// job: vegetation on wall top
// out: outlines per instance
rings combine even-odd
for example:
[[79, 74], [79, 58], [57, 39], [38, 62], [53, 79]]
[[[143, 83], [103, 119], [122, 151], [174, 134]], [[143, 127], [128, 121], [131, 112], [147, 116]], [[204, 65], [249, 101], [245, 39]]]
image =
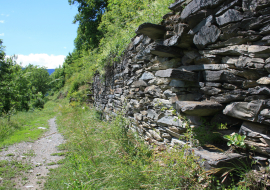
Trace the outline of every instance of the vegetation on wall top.
[[69, 0], [70, 5], [77, 5], [78, 9], [78, 13], [75, 17], [74, 21], [79, 23], [77, 34], [75, 41], [75, 50], [67, 56], [63, 66], [57, 69], [52, 76], [55, 87], [52, 89], [56, 91], [67, 84], [68, 96], [71, 97], [76, 97], [78, 88], [87, 82], [91, 82], [93, 76], [95, 72], [104, 73], [104, 66], [106, 65], [111, 61], [118, 61], [126, 48], [132, 37], [134, 37], [136, 28], [141, 24], [145, 22], [160, 23], [163, 15], [169, 12], [168, 6], [175, 1], [173, 0], [135, 0], [131, 1], [125, 0], [111, 0], [105, 1], [83, 0]]

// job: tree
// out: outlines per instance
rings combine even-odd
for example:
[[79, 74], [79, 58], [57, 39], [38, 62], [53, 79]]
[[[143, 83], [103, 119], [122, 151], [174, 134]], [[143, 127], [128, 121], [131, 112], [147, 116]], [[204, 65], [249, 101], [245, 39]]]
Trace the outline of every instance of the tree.
[[0, 40], [0, 116], [6, 114], [10, 117], [11, 113], [16, 110], [21, 111], [23, 110], [28, 111], [32, 107], [38, 107], [42, 108], [45, 103], [43, 99], [46, 93], [50, 87], [50, 79], [49, 74], [45, 68], [31, 65], [28, 65], [24, 70], [16, 61], [17, 57], [15, 55], [10, 57], [5, 57], [4, 47], [2, 44], [2, 40]]
[[83, 50], [87, 50], [98, 47], [99, 41], [100, 40], [102, 36], [102, 32], [97, 29], [101, 20], [102, 15], [105, 11], [108, 3], [108, 0], [69, 0], [69, 4], [72, 5], [77, 4], [78, 6], [78, 13], [75, 17], [73, 23], [79, 23], [79, 26], [77, 32], [77, 36], [74, 42], [75, 42], [75, 48], [79, 51]]
[[50, 88], [50, 78], [49, 73], [48, 73], [46, 68], [44, 67], [35, 66], [30, 64], [22, 71], [25, 73], [27, 73], [29, 79], [30, 85], [32, 89], [32, 94], [42, 93], [43, 97], [44, 97], [47, 92]]

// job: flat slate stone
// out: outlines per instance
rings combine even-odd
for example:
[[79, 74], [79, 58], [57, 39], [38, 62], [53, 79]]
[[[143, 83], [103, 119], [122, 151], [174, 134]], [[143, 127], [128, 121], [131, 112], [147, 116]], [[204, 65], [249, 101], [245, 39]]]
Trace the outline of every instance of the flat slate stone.
[[176, 109], [188, 115], [204, 116], [208, 116], [213, 115], [219, 111], [223, 109], [223, 107], [221, 104], [213, 102], [206, 102], [188, 101], [177, 101], [176, 104]]
[[153, 74], [150, 72], [144, 72], [140, 79], [141, 80], [150, 80], [155, 78]]
[[213, 152], [203, 149], [191, 148], [189, 151], [194, 153], [194, 155], [199, 157], [203, 160], [202, 163], [205, 169], [208, 170], [215, 168], [228, 168], [235, 167], [235, 165], [239, 164], [243, 164], [243, 159], [246, 157], [242, 155], [237, 153], [225, 153]]
[[236, 93], [230, 92], [228, 93], [220, 94], [213, 96], [210, 97], [210, 100], [213, 101], [220, 103], [229, 103], [235, 101], [242, 101], [246, 98], [246, 94], [242, 93]]
[[155, 110], [151, 109], [149, 109], [148, 111], [147, 109], [147, 114], [148, 112], [147, 117], [152, 119], [154, 120], [157, 120], [158, 119], [158, 115]]
[[193, 46], [193, 35], [188, 33], [188, 32], [190, 29], [188, 25], [186, 24], [180, 23], [174, 26], [174, 33], [175, 35], [165, 40], [164, 39], [163, 45], [168, 46], [176, 46], [182, 48], [189, 48], [192, 44]]
[[266, 135], [267, 137], [266, 133], [268, 133], [269, 127], [269, 126], [256, 123], [245, 121], [244, 121], [239, 131], [239, 134], [244, 135], [248, 136], [246, 137], [255, 138], [260, 138], [263, 136], [261, 135]]
[[211, 15], [209, 16], [203, 20], [195, 27], [191, 30], [190, 29], [189, 34], [193, 34], [193, 35], [200, 31], [200, 30], [203, 26], [207, 26], [209, 27], [214, 21], [213, 16]]
[[270, 1], [268, 0], [243, 0], [243, 6], [242, 6], [244, 11], [249, 11], [247, 10], [255, 11], [259, 10], [270, 5]]
[[244, 36], [240, 36], [236, 37], [233, 37], [227, 40], [228, 41], [218, 42], [218, 43], [207, 46], [209, 48], [213, 48], [213, 49], [225, 47], [227, 46], [238, 45], [244, 44], [249, 41], [248, 39], [243, 37]]
[[235, 102], [228, 105], [226, 107], [223, 111], [223, 114], [233, 117], [238, 118], [244, 120], [255, 122], [260, 111], [261, 110], [264, 103], [264, 100], [254, 100], [256, 101], [246, 102]]
[[219, 35], [221, 34], [221, 30], [214, 25], [210, 25], [212, 26], [203, 26], [196, 35], [195, 35], [193, 39], [193, 43], [198, 47], [196, 48], [202, 49], [206, 46], [210, 44], [211, 44], [215, 43], [218, 39]]
[[141, 24], [138, 28], [137, 27], [136, 34], [143, 34], [147, 36], [152, 39], [162, 39], [166, 32], [166, 30], [165, 26], [153, 24], [151, 23], [145, 23]]
[[[208, 17], [209, 16], [214, 14], [214, 10], [212, 9], [202, 9], [204, 10], [200, 10], [186, 18], [184, 22], [188, 24], [190, 28], [193, 28], [197, 26], [202, 20], [203, 19]], [[198, 19], [199, 18], [201, 19]]]
[[222, 26], [229, 23], [234, 22], [236, 22], [242, 20], [244, 18], [242, 14], [238, 11], [234, 9], [231, 9], [227, 10], [224, 14], [219, 17], [216, 17], [216, 20], [219, 25]]
[[182, 50], [180, 48], [176, 47], [164, 46], [165, 45], [155, 44], [151, 46], [150, 53], [156, 55], [157, 55], [161, 57], [181, 57], [183, 54]]
[[270, 77], [263, 77], [258, 80], [256, 82], [259, 84], [269, 85], [270, 83]]
[[222, 14], [228, 10], [230, 8], [234, 6], [238, 3], [239, 3], [239, 0], [235, 0], [231, 2], [232, 3], [226, 4], [224, 7], [223, 5], [221, 9], [218, 10], [220, 11], [217, 11], [215, 15], [218, 16]]
[[216, 95], [220, 93], [221, 91], [222, 90], [214, 87], [204, 87], [200, 89], [205, 93], [203, 94], [212, 95]]
[[190, 15], [195, 13], [205, 8], [209, 8], [214, 7], [222, 3], [225, 0], [216, 0], [212, 1], [206, 0], [194, 0], [188, 4], [184, 9], [181, 14], [181, 19], [183, 20], [190, 16]]
[[248, 54], [248, 51], [249, 45], [233, 45], [235, 46], [230, 46], [223, 48], [212, 50], [204, 50], [199, 53], [206, 54], [223, 55], [234, 55], [239, 56], [244, 54]]
[[245, 143], [248, 149], [252, 149], [255, 152], [269, 156], [270, 156], [270, 149], [268, 144], [263, 143], [259, 143], [251, 141], [245, 140]]
[[163, 117], [157, 121], [158, 124], [162, 126], [175, 126], [180, 127], [184, 130], [182, 121], [177, 117], [175, 116], [166, 116], [164, 117]]
[[185, 71], [177, 69], [168, 69], [166, 70], [160, 70], [155, 73], [155, 76], [159, 77], [174, 78], [178, 78], [184, 81], [198, 81], [198, 77], [197, 73], [192, 72], [188, 71]]
[[229, 65], [227, 64], [203, 64], [201, 65], [196, 65], [182, 66], [178, 68], [178, 69], [190, 71], [196, 71], [211, 70], [215, 71], [227, 69], [229, 68]]
[[173, 79], [173, 81], [172, 79], [169, 85], [173, 87], [186, 87], [187, 86], [185, 82], [181, 80], [177, 80]]
[[253, 88], [249, 88], [248, 91], [250, 94], [255, 95], [270, 95], [270, 90], [268, 86], [257, 86]]
[[147, 86], [149, 85], [145, 82], [146, 81], [141, 80], [133, 82], [132, 86], [133, 85], [135, 86], [133, 87], [138, 87]]
[[208, 82], [216, 82], [221, 81], [222, 77], [222, 75], [224, 72], [223, 70], [217, 71], [207, 71], [207, 70], [203, 72], [204, 80]]

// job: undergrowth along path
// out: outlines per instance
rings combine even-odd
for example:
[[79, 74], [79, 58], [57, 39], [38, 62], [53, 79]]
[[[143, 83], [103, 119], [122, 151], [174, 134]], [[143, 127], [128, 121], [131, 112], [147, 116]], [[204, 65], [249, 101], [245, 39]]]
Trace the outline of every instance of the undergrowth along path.
[[[28, 162], [28, 164], [32, 165], [32, 169], [27, 171], [26, 173], [21, 176], [15, 178], [16, 188], [21, 189], [42, 189], [47, 175], [50, 169], [58, 167], [57, 162], [65, 157], [61, 156], [58, 156], [54, 153], [61, 153], [56, 149], [60, 144], [64, 143], [64, 139], [62, 135], [57, 131], [57, 126], [55, 122], [56, 118], [55, 117], [49, 120], [48, 120], [50, 128], [44, 135], [34, 142], [24, 142], [13, 145], [9, 147], [4, 151], [0, 152], [0, 160], [6, 160], [10, 161], [14, 160], [19, 161]], [[55, 157], [51, 154], [56, 155]]]

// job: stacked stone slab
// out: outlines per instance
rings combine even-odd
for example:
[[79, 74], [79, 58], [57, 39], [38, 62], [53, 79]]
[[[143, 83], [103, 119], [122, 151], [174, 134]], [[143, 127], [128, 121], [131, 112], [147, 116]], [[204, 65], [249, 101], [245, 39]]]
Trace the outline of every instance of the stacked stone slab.
[[201, 125], [200, 117], [213, 117], [214, 121], [231, 123], [236, 120], [241, 127], [239, 133], [247, 136], [246, 144], [250, 147], [255, 145], [256, 151], [269, 156], [270, 152], [269, 146], [270, 138], [270, 58], [270, 0], [178, 0], [169, 7], [172, 12], [165, 15], [160, 25], [145, 23], [139, 26], [134, 37], [128, 46], [121, 62], [111, 63], [104, 76], [96, 75], [93, 84], [93, 90], [95, 105], [104, 112], [107, 119], [119, 112], [124, 113], [132, 122], [131, 128], [140, 133], [146, 142], [170, 146], [188, 143], [179, 139], [186, 130], [186, 120], [181, 120], [173, 114], [173, 109], [187, 117], [192, 127]]

